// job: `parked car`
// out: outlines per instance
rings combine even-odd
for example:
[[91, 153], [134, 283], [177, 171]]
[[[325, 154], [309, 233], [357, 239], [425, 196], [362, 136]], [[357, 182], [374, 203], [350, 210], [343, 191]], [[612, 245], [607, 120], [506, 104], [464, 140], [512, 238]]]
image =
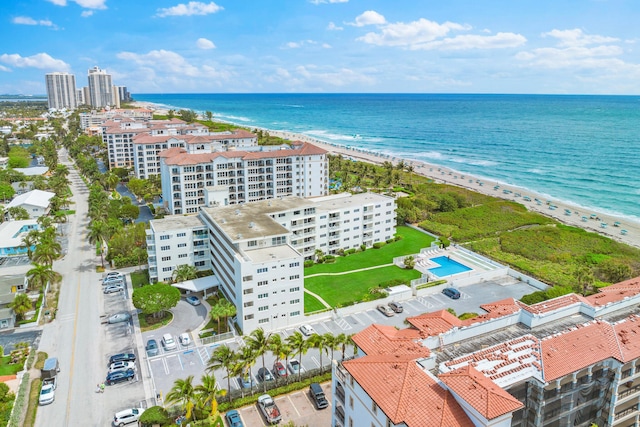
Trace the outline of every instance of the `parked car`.
[[317, 409], [322, 409], [327, 408], [329, 404], [327, 400], [323, 390], [319, 383], [311, 383], [309, 389], [309, 393], [311, 397], [314, 402]]
[[229, 426], [230, 427], [244, 427], [239, 414], [237, 410], [231, 410], [226, 413], [225, 417]]
[[167, 333], [163, 335], [162, 340], [162, 344], [165, 350], [174, 350], [178, 347], [172, 335]]
[[119, 361], [112, 363], [109, 367], [109, 373], [114, 372], [131, 369], [135, 370], [136, 368], [135, 362], [125, 361]]
[[188, 303], [194, 306], [197, 306], [201, 304], [200, 299], [196, 296], [188, 296], [186, 299], [187, 303]]
[[121, 284], [109, 284], [103, 288], [103, 292], [104, 294], [108, 294], [120, 292], [124, 291], [124, 286]]
[[105, 277], [102, 281], [103, 285], [105, 285], [115, 283], [124, 283], [124, 277], [122, 276], [112, 276], [110, 277]]
[[263, 367], [258, 370], [257, 379], [262, 382], [268, 381], [270, 381], [274, 380], [274, 378], [270, 371], [265, 367]]
[[377, 309], [383, 314], [388, 317], [392, 317], [394, 314], [393, 310], [387, 306], [381, 304], [377, 306]]
[[120, 361], [124, 361], [135, 362], [136, 358], [135, 354], [131, 353], [119, 353], [121, 354], [116, 354], [111, 356], [109, 360], [109, 366], [114, 363]]
[[46, 405], [52, 403], [55, 399], [55, 385], [52, 383], [46, 383], [42, 385], [39, 397], [39, 405]]
[[300, 326], [300, 331], [306, 336], [310, 336], [316, 333], [316, 332], [313, 327], [307, 324]]
[[106, 274], [105, 278], [109, 278], [114, 277], [119, 278], [123, 277], [123, 274], [121, 272], [113, 271]]
[[294, 375], [298, 375], [300, 371], [300, 365], [299, 361], [296, 360], [298, 359], [290, 359], [289, 362], [289, 368], [292, 374]]
[[243, 388], [251, 388], [252, 384], [252, 382], [250, 376], [251, 375], [244, 376], [246, 375], [240, 375], [238, 378], [239, 383], [242, 389]]
[[159, 354], [159, 350], [157, 341], [154, 339], [149, 339], [147, 342], [145, 349], [147, 353], [148, 356], [155, 356]]
[[119, 427], [138, 421], [140, 417], [145, 410], [144, 408], [131, 408], [115, 413], [113, 425]]
[[129, 321], [131, 319], [131, 315], [128, 313], [118, 313], [111, 316], [107, 319], [107, 323], [111, 324]]
[[400, 303], [396, 302], [391, 302], [387, 305], [396, 313], [400, 313], [403, 312], [403, 307]]
[[191, 340], [188, 333], [183, 333], [179, 336], [179, 340], [181, 344], [181, 345], [185, 346], [185, 347], [190, 345], [191, 344]]
[[135, 371], [132, 369], [122, 371], [118, 371], [107, 374], [105, 382], [108, 385], [112, 385], [120, 382], [129, 381], [129, 382], [133, 380], [135, 376]]
[[459, 291], [457, 289], [453, 288], [447, 288], [443, 289], [442, 293], [449, 297], [453, 299], [459, 299], [461, 295]]
[[278, 377], [287, 377], [288, 373], [284, 366], [281, 362], [275, 362], [273, 366], [273, 370], [274, 374]]

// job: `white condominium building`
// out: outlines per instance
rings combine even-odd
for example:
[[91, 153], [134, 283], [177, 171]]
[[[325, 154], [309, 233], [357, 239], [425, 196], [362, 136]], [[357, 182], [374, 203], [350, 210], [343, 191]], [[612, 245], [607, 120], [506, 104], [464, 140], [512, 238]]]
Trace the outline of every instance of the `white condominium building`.
[[67, 73], [62, 73], [56, 72], [54, 73], [47, 73], [45, 76], [48, 104], [48, 108], [53, 109], [75, 109], [78, 105], [76, 95], [76, 86], [75, 75]]
[[[311, 258], [317, 248], [326, 253], [334, 253], [341, 249], [356, 248], [363, 244], [370, 247], [375, 243], [388, 240], [395, 235], [395, 203], [393, 198], [373, 193], [345, 194], [308, 199], [292, 196], [236, 205], [202, 208], [197, 216], [177, 215], [151, 221], [147, 239], [149, 247], [149, 269], [152, 280], [171, 280], [172, 272], [186, 257], [176, 258], [172, 251], [179, 244], [185, 244], [184, 239], [208, 229], [208, 248], [209, 264], [201, 264], [198, 268], [211, 268], [225, 295], [237, 308], [239, 325], [246, 334], [258, 327], [271, 330], [302, 323], [304, 308], [303, 266], [305, 258]], [[188, 243], [182, 250], [186, 253], [190, 251]], [[185, 229], [185, 223], [190, 227], [191, 232]]]
[[93, 68], [88, 70], [88, 78], [89, 98], [88, 100], [91, 106], [96, 107], [102, 107], [116, 105], [120, 105], [117, 101], [117, 96], [115, 96], [112, 80], [112, 76], [105, 71], [96, 66]]
[[111, 120], [118, 121], [124, 119], [129, 119], [137, 121], [148, 121], [152, 119], [153, 114], [152, 110], [140, 108], [141, 109], [116, 109], [102, 110], [98, 111], [94, 110], [89, 113], [80, 113], [80, 125], [83, 130], [95, 126], [102, 126], [107, 121]]
[[199, 125], [190, 125], [179, 129], [180, 134], [168, 133], [159, 127], [152, 128], [150, 133], [140, 134], [133, 138], [134, 152], [134, 163], [135, 175], [140, 178], [147, 178], [152, 175], [160, 175], [161, 171], [160, 166], [159, 153], [169, 148], [182, 147], [188, 153], [210, 153], [216, 151], [223, 151], [257, 146], [257, 136], [245, 130], [238, 129], [232, 132], [228, 131], [215, 133], [210, 133], [206, 127]]
[[172, 280], [174, 270], [179, 266], [185, 264], [194, 266], [200, 271], [211, 269], [207, 228], [197, 216], [167, 216], [162, 219], [149, 221], [150, 228], [146, 230], [149, 272], [151, 283], [162, 281], [168, 282]]
[[325, 196], [328, 192], [328, 163], [326, 151], [312, 144], [295, 141], [289, 145], [245, 147], [242, 151], [231, 150], [222, 152], [190, 154], [186, 149], [172, 148], [160, 154], [160, 162], [163, 196], [166, 208], [173, 214], [196, 213], [200, 207], [223, 206], [293, 195], [303, 197]]

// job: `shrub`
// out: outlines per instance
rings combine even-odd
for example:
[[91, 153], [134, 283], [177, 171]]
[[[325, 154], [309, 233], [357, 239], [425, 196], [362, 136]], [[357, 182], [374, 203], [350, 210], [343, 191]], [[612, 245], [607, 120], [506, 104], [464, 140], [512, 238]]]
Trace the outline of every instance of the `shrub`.
[[392, 238], [387, 240], [386, 241], [387, 244], [391, 244], [392, 243], [396, 241], [394, 240], [396, 239]]
[[360, 246], [360, 250], [363, 251], [367, 250], [366, 249], [366, 245], [365, 244], [361, 244]]
[[451, 244], [448, 238], [441, 236], [439, 239], [441, 243], [443, 248], [447, 248]]
[[44, 367], [44, 363], [47, 358], [48, 358], [48, 354], [46, 352], [38, 351], [37, 353], [37, 357], [34, 366], [34, 368], [40, 370]]
[[385, 245], [387, 244], [384, 242], [377, 242], [373, 244], [373, 248], [375, 249], [379, 249]]
[[394, 237], [394, 241], [398, 241], [403, 239], [404, 238], [400, 235], [397, 235]]
[[526, 295], [524, 295], [520, 300], [520, 301], [528, 305], [532, 305], [546, 300], [546, 295], [545, 291], [537, 291], [530, 294]]
[[350, 255], [356, 252], [356, 248], [353, 248], [349, 249], [344, 252], [346, 256], [347, 255]]
[[140, 424], [144, 426], [150, 426], [156, 424], [165, 425], [170, 423], [171, 421], [166, 410], [160, 406], [153, 406], [153, 407], [146, 409], [139, 419]]
[[314, 265], [314, 261], [312, 260], [305, 260], [304, 262], [304, 266], [305, 268], [310, 267], [312, 267]]
[[469, 313], [464, 313], [458, 316], [459, 319], [461, 320], [465, 320], [474, 318], [478, 316], [478, 313], [468, 312]]
[[398, 279], [393, 279], [388, 281], [380, 283], [379, 286], [380, 287], [384, 288], [397, 286], [402, 285], [406, 285], [407, 281], [406, 280]]
[[334, 260], [336, 258], [335, 255], [334, 255], [329, 254], [324, 257], [325, 258], [325, 262], [329, 260]]

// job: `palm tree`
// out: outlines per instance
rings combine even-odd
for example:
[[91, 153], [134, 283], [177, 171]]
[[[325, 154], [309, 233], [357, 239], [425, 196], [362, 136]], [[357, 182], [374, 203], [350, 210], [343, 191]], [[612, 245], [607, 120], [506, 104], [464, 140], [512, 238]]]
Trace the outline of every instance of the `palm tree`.
[[[286, 340], [291, 347], [295, 354], [298, 354], [299, 361], [301, 364], [301, 356], [306, 353], [309, 347], [309, 343], [305, 339], [301, 332], [295, 331], [292, 335], [288, 336]], [[299, 369], [298, 376], [298, 381], [301, 381], [301, 369]]]
[[340, 333], [336, 338], [338, 344], [341, 348], [342, 355], [342, 359], [343, 361], [345, 357], [346, 347], [353, 344], [352, 337], [352, 335], [347, 335], [343, 333]]
[[201, 377], [202, 384], [196, 386], [194, 390], [199, 401], [205, 406], [210, 405], [211, 407], [211, 415], [214, 416], [218, 413], [218, 406], [217, 397], [221, 397], [226, 394], [226, 390], [219, 388], [214, 375], [208, 375], [206, 374]]
[[225, 317], [225, 323], [228, 324], [228, 318], [234, 316], [237, 312], [237, 310], [234, 304], [223, 298], [218, 303], [218, 304], [221, 308], [222, 315]]
[[218, 304], [216, 304], [211, 307], [210, 314], [211, 318], [216, 321], [218, 327], [217, 330], [218, 335], [220, 335], [220, 328], [221, 324], [220, 319], [224, 318], [223, 308]]
[[62, 253], [62, 248], [60, 244], [57, 240], [50, 239], [46, 239], [43, 237], [41, 239], [32, 255], [32, 261], [37, 264], [44, 264], [50, 266], [52, 266], [54, 260], [59, 259]]
[[119, 183], [120, 179], [115, 173], [109, 173], [109, 174], [105, 176], [104, 181], [107, 187], [110, 191], [116, 188], [117, 184]]
[[323, 352], [328, 351], [328, 344], [326, 337], [328, 335], [332, 337], [332, 335], [328, 333], [329, 334], [322, 335], [315, 333], [308, 339], [308, 344], [313, 348], [318, 349], [320, 354], [319, 357], [320, 366], [321, 374], [323, 373]]
[[51, 227], [53, 223], [53, 221], [51, 217], [47, 216], [40, 216], [37, 220], [38, 223], [43, 230]]
[[[252, 331], [250, 335], [246, 337], [245, 342], [256, 354], [256, 356], [261, 356], [262, 362], [262, 368], [266, 370], [265, 359], [265, 354], [269, 349], [270, 345], [271, 333], [267, 333], [261, 328]], [[266, 382], [263, 381], [264, 392], [266, 392]]]
[[13, 301], [8, 304], [8, 307], [12, 308], [16, 315], [20, 319], [24, 319], [24, 315], [31, 310], [32, 310], [33, 306], [32, 302], [26, 293], [17, 293], [15, 296]]
[[213, 115], [211, 111], [207, 111], [206, 110], [205, 115], [208, 121], [212, 121]]
[[[225, 369], [227, 374], [226, 377], [228, 381], [228, 390], [231, 390], [230, 384], [231, 376], [231, 372], [236, 362], [237, 354], [226, 345], [221, 345], [216, 348], [213, 353], [208, 363], [207, 371], [210, 372], [216, 369], [221, 368]], [[231, 401], [231, 396], [229, 393], [229, 401]]]
[[14, 220], [24, 220], [29, 219], [29, 214], [25, 208], [18, 206], [13, 206], [15, 207], [11, 207], [7, 210], [9, 214], [12, 218]]
[[339, 344], [337, 340], [337, 336], [334, 335], [330, 333], [325, 333], [323, 336], [324, 338], [327, 350], [331, 350], [331, 359], [333, 362], [334, 358], [334, 352], [338, 347]]
[[99, 242], [102, 267], [104, 268], [104, 252], [103, 248], [105, 239], [108, 237], [108, 230], [106, 224], [102, 221], [93, 221], [89, 227], [88, 236], [89, 242], [93, 245]]
[[166, 395], [166, 401], [169, 403], [179, 403], [186, 412], [186, 417], [187, 419], [191, 418], [194, 398], [195, 398], [195, 392], [193, 384], [193, 374], [184, 379], [176, 379], [172, 388]]
[[196, 267], [188, 264], [184, 264], [178, 266], [173, 273], [173, 278], [174, 282], [182, 282], [188, 280], [195, 279], [197, 276], [197, 271]]
[[32, 247], [36, 246], [40, 239], [40, 231], [33, 229], [35, 230], [30, 230], [27, 234], [23, 236], [22, 241], [22, 245], [27, 248], [27, 254], [29, 259], [31, 260], [33, 252]]
[[33, 289], [38, 289], [44, 290], [47, 283], [58, 283], [61, 279], [61, 275], [58, 273], [52, 270], [51, 265], [41, 264], [36, 263], [33, 268], [27, 271], [26, 275], [28, 279], [29, 286]]
[[253, 386], [253, 379], [251, 375], [251, 369], [258, 357], [258, 353], [254, 349], [247, 345], [241, 347], [238, 357], [238, 363], [242, 365], [242, 374], [245, 379], [248, 376], [251, 387]]

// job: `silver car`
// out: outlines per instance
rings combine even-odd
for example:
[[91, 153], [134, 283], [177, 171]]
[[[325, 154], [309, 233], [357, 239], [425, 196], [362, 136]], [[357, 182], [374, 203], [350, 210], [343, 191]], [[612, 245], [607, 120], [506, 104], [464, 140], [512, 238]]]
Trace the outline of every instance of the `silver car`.
[[106, 294], [115, 293], [124, 291], [124, 288], [122, 284], [108, 284], [110, 285], [106, 285], [103, 289], [103, 293]]
[[128, 313], [118, 313], [111, 316], [107, 319], [107, 323], [111, 324], [130, 321], [129, 320], [131, 319], [131, 315]]

